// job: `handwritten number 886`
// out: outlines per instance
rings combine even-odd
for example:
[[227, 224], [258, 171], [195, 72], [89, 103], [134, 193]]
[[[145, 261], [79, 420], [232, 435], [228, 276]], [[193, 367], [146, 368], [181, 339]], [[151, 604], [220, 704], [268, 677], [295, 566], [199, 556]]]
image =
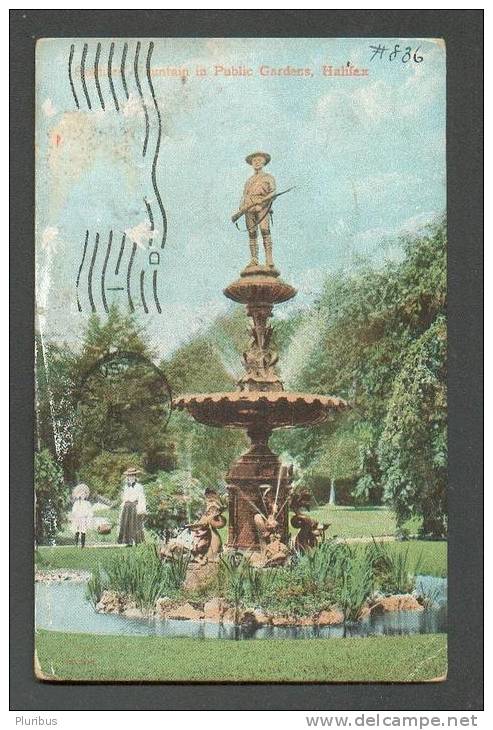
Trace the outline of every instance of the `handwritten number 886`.
[[[405, 47], [405, 51], [402, 56], [401, 60], [404, 64], [411, 60], [411, 56], [412, 48], [409, 46]], [[399, 53], [403, 53], [401, 52], [399, 44], [395, 44], [394, 49], [389, 55], [389, 60], [394, 61]], [[412, 57], [415, 63], [421, 63], [423, 60], [423, 56], [417, 54], [421, 47], [417, 47], [414, 52]]]

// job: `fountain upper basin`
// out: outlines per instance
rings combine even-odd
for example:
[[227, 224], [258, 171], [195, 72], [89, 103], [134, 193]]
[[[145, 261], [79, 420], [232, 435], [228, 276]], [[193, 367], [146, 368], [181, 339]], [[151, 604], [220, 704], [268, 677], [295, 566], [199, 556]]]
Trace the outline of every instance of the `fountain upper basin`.
[[207, 394], [182, 395], [173, 400], [173, 407], [182, 410], [187, 410], [195, 420], [206, 425], [221, 427], [225, 426], [250, 429], [257, 428], [269, 431], [276, 428], [284, 428], [298, 426], [311, 426], [324, 422], [331, 416], [347, 407], [346, 402], [340, 398], [313, 394], [279, 391], [242, 391], [238, 392], [222, 392]]
[[248, 267], [241, 273], [240, 278], [226, 287], [223, 291], [226, 297], [236, 302], [245, 304], [250, 306], [255, 305], [273, 305], [288, 301], [296, 295], [296, 289], [279, 278], [279, 272], [262, 266]]

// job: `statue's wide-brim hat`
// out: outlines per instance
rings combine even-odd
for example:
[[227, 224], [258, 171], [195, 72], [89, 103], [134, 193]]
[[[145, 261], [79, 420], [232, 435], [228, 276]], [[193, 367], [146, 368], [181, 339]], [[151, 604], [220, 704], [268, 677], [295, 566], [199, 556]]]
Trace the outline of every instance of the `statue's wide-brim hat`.
[[135, 476], [141, 473], [143, 471], [135, 467], [130, 467], [124, 472], [124, 476]]
[[251, 165], [252, 163], [253, 158], [259, 156], [263, 157], [265, 161], [265, 164], [267, 164], [271, 161], [271, 157], [268, 153], [260, 151], [256, 151], [256, 152], [249, 154], [245, 159], [246, 162]]

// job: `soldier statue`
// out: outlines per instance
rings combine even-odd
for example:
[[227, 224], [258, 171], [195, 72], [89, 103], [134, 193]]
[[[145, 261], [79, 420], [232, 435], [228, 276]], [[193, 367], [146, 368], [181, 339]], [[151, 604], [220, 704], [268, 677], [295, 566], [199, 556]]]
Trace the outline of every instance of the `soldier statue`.
[[270, 221], [272, 201], [275, 197], [276, 184], [274, 177], [263, 170], [270, 161], [272, 156], [264, 152], [254, 152], [245, 158], [246, 162], [252, 166], [254, 171], [245, 184], [239, 211], [232, 216], [232, 221], [236, 223], [241, 216], [245, 214], [245, 222], [249, 237], [251, 260], [247, 267], [255, 267], [259, 266], [258, 255], [258, 228], [260, 228], [264, 245], [266, 266], [273, 269], [272, 242], [270, 230]]

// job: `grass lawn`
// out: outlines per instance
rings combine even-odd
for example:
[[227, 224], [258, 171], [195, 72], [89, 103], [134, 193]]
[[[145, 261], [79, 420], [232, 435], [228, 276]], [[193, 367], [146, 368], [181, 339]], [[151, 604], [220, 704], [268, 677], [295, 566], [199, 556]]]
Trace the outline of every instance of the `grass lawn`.
[[106, 636], [86, 634], [71, 634], [39, 630], [36, 635], [36, 648], [41, 669], [46, 678], [80, 681], [159, 681], [166, 682], [197, 681], [239, 681], [348, 682], [354, 681], [397, 682], [416, 682], [443, 677], [447, 669], [447, 646], [445, 634], [420, 635], [409, 637], [385, 637], [316, 640], [269, 640], [233, 641], [212, 639], [200, 640], [182, 638]]
[[[98, 564], [128, 548], [103, 548], [87, 547], [82, 550], [71, 546], [47, 547], [41, 546], [35, 555], [36, 567], [42, 570], [91, 570]], [[409, 551], [409, 557], [412, 568], [420, 557], [419, 572], [428, 575], [447, 576], [447, 542], [410, 540], [405, 542], [388, 543], [390, 548], [398, 552]]]
[[[385, 507], [353, 507], [324, 505], [309, 513], [320, 521], [332, 523], [327, 535], [331, 536], [336, 535], [342, 538], [369, 537], [378, 537], [394, 534], [396, 527], [393, 512]], [[57, 547], [39, 547], [36, 556], [36, 563], [39, 568], [56, 569], [90, 570], [99, 562], [125, 548], [113, 548], [95, 549], [93, 545], [116, 541], [115, 527], [111, 536], [101, 537], [94, 532], [89, 534], [86, 548], [82, 550], [63, 543], [73, 539], [64, 533]], [[447, 542], [409, 540], [411, 541], [391, 543], [392, 549], [398, 551], [409, 551], [411, 565], [415, 564], [421, 555], [419, 573], [441, 576], [447, 576]], [[412, 534], [419, 528], [419, 521], [412, 521], [406, 525]], [[221, 530], [223, 542], [227, 541], [227, 527]], [[114, 525], [118, 515], [115, 513], [111, 515]], [[146, 540], [153, 540], [151, 533], [146, 533]]]
[[54, 547], [40, 546], [35, 554], [35, 566], [41, 570], [92, 570], [99, 563], [116, 554], [120, 554], [124, 550], [129, 549], [124, 547], [99, 548], [95, 547], [86, 547], [82, 550], [73, 546], [58, 546]]
[[[396, 531], [396, 522], [394, 513], [386, 507], [380, 506], [363, 507], [343, 506], [333, 506], [326, 504], [318, 507], [310, 512], [311, 517], [325, 523], [330, 523], [328, 534], [346, 538], [363, 537], [394, 536]], [[414, 519], [407, 522], [405, 526], [411, 534], [415, 534], [420, 528], [420, 519]]]
[[388, 544], [391, 549], [397, 552], [409, 551], [409, 558], [412, 568], [419, 562], [418, 573], [424, 575], [430, 575], [442, 577], [447, 577], [447, 541], [410, 540], [405, 542], [394, 542]]

